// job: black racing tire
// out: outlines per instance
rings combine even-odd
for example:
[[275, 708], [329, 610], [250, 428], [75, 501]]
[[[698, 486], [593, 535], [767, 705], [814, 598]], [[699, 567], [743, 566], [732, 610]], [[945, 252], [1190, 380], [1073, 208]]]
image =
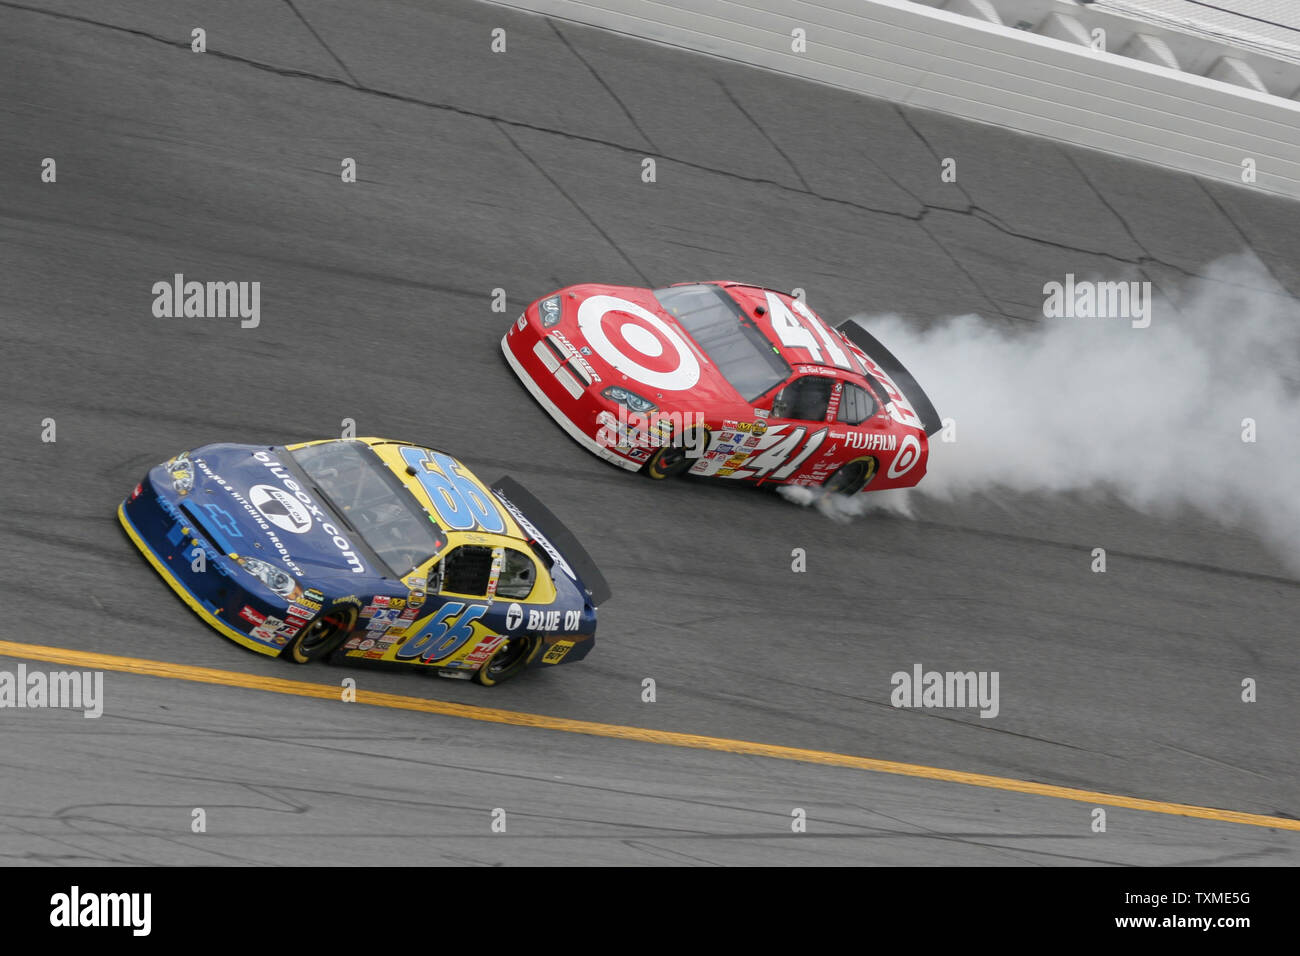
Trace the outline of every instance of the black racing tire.
[[538, 639], [526, 635], [506, 639], [474, 675], [474, 680], [483, 686], [495, 686], [515, 676], [527, 666]]
[[[657, 481], [669, 479], [685, 473], [699, 460], [699, 456], [689, 456], [686, 443], [675, 439], [672, 443], [659, 447], [641, 468], [642, 473]], [[697, 430], [702, 432], [702, 441], [694, 443], [694, 447], [702, 454], [708, 447], [711, 435], [707, 427], [699, 426]]]
[[875, 476], [877, 469], [877, 460], [872, 457], [854, 459], [844, 464], [827, 478], [823, 484], [823, 489], [832, 494], [851, 496], [863, 490]]
[[360, 609], [352, 603], [337, 603], [323, 610], [317, 616], [307, 623], [282, 651], [280, 656], [298, 664], [305, 664], [326, 658], [343, 644], [356, 625]]

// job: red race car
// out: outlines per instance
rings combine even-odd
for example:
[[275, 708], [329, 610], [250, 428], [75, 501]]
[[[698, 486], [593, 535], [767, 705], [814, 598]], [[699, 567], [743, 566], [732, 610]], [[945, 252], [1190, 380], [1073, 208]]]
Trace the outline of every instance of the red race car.
[[734, 282], [699, 282], [654, 289], [589, 284], [567, 287], [529, 305], [501, 341], [505, 359], [534, 397], [577, 442], [605, 460], [660, 480], [681, 473], [766, 483], [821, 486], [838, 493], [914, 486], [925, 475], [929, 437], [942, 426], [936, 411], [914, 378], [874, 337], [852, 320], [833, 330], [799, 299], [775, 290]]

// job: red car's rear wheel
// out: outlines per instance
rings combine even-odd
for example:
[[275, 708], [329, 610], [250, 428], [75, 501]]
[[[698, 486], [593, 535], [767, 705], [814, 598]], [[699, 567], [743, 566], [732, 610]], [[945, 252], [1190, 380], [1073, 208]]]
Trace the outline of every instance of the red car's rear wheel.
[[876, 458], [868, 457], [846, 463], [829, 476], [822, 486], [831, 494], [850, 495], [858, 493], [873, 479], [877, 468]]

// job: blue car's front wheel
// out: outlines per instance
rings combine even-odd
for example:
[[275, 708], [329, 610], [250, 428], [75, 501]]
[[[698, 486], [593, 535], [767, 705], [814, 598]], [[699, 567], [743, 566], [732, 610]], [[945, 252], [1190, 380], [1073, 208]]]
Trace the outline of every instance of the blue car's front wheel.
[[281, 655], [296, 663], [304, 664], [324, 658], [341, 646], [355, 626], [358, 614], [357, 608], [349, 604], [338, 604], [323, 611], [301, 629], [295, 637], [285, 648]]

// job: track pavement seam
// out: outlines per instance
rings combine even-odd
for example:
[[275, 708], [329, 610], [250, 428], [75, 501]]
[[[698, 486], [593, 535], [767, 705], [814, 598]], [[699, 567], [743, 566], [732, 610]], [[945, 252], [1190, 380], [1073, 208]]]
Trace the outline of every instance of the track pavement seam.
[[[920, 223], [932, 212], [948, 212], [974, 218], [1006, 236], [1058, 249], [1129, 265], [1157, 264], [1190, 278], [1207, 278], [1178, 264], [1145, 257], [1135, 259], [1116, 255], [1103, 249], [1089, 249], [1015, 231], [990, 212], [973, 203], [966, 209], [926, 203], [921, 211], [915, 214], [877, 207], [796, 187], [776, 180], [754, 176], [655, 152], [649, 155], [687, 169], [722, 176], [740, 182], [764, 186], [871, 214]], [[644, 149], [597, 137], [506, 117], [350, 82], [339, 78], [273, 64], [209, 47], [205, 56], [237, 63], [288, 78], [305, 79], [394, 101], [564, 138], [642, 156], [647, 155]], [[118, 32], [160, 43], [178, 49], [189, 50], [188, 44], [151, 32], [76, 15], [42, 9], [9, 0], [0, 0], [0, 8], [13, 9]]]

